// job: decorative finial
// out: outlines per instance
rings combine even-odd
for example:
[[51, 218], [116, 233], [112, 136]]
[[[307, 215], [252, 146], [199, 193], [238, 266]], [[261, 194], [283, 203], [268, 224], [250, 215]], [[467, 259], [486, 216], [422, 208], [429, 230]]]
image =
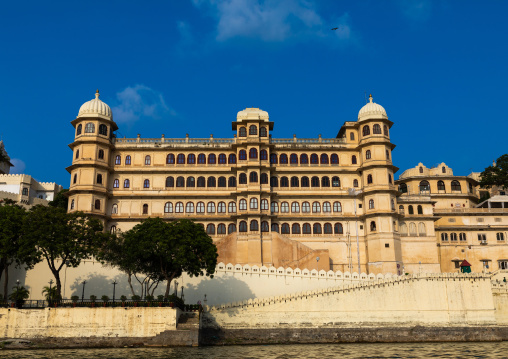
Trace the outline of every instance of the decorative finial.
[[373, 103], [373, 98], [371, 93], [369, 96], [369, 99], [370, 103]]
[[95, 97], [98, 99], [100, 95], [99, 93], [99, 89], [97, 89], [96, 92]]

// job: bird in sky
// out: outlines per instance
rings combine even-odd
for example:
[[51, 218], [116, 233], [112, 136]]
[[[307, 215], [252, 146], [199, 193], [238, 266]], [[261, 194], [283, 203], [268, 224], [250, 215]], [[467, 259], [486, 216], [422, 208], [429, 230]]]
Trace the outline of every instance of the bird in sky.
[[337, 27], [333, 28], [330, 30], [337, 30], [339, 28]]

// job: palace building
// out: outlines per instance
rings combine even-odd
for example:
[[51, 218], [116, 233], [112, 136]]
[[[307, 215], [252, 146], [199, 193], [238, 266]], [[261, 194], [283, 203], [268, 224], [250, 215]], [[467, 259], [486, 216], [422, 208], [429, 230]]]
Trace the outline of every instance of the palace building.
[[[74, 128], [74, 141], [69, 145], [73, 152], [72, 163], [67, 169], [71, 176], [68, 211], [81, 211], [100, 217], [109, 231], [125, 231], [149, 217], [160, 217], [169, 220], [188, 218], [202, 224], [217, 246], [220, 262], [226, 263], [370, 273], [387, 273], [455, 271], [456, 261], [467, 259], [479, 271], [487, 258], [494, 263], [508, 258], [508, 248], [504, 239], [495, 242], [496, 249], [485, 255], [484, 247], [473, 240], [473, 234], [482, 231], [480, 223], [496, 226], [497, 233], [504, 233], [508, 222], [505, 217], [479, 215], [485, 222], [458, 219], [476, 217], [478, 200], [478, 176], [457, 177], [444, 163], [440, 168], [428, 169], [422, 165], [404, 172], [396, 183], [393, 178], [398, 169], [392, 162], [392, 151], [395, 147], [390, 138], [391, 123], [383, 107], [373, 102], [372, 96], [359, 112], [357, 121], [345, 122], [335, 138], [273, 138], [274, 124], [266, 112], [257, 108], [247, 108], [239, 112], [232, 124], [233, 138], [164, 138], [117, 138], [113, 133], [118, 129], [109, 106], [100, 100], [98, 91], [95, 98], [82, 105], [76, 118], [71, 123]], [[448, 240], [440, 240], [445, 233]]]

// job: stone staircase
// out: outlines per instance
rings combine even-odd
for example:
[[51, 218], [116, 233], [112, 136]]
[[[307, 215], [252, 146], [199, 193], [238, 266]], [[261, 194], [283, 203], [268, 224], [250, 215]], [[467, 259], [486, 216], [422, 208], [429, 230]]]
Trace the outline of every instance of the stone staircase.
[[199, 330], [200, 320], [199, 316], [199, 312], [183, 312], [178, 320], [177, 326], [177, 330]]

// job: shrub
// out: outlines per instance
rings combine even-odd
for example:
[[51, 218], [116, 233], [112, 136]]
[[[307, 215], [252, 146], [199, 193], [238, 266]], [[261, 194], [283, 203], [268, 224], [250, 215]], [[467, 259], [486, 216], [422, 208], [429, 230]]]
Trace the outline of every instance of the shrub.
[[158, 301], [160, 302], [164, 301], [164, 295], [158, 295], [157, 298]]
[[25, 302], [23, 301], [29, 298], [29, 291], [24, 287], [23, 286], [19, 287], [15, 286], [13, 289], [12, 293], [9, 295], [9, 299], [13, 300], [14, 301], [18, 301]]
[[134, 295], [130, 298], [134, 301], [138, 301], [141, 300], [141, 297], [138, 295]]
[[90, 295], [90, 301], [95, 302], [97, 300], [97, 296], [95, 295]]
[[79, 296], [75, 295], [71, 296], [71, 298], [72, 302], [76, 303], [79, 299]]
[[121, 295], [120, 298], [121, 301], [124, 302], [128, 299], [127, 298], [125, 295]]
[[154, 300], [154, 296], [150, 295], [148, 295], [145, 297], [146, 301], [149, 301], [150, 302]]
[[102, 301], [104, 302], [108, 302], [110, 299], [107, 295], [103, 295], [101, 298]]

